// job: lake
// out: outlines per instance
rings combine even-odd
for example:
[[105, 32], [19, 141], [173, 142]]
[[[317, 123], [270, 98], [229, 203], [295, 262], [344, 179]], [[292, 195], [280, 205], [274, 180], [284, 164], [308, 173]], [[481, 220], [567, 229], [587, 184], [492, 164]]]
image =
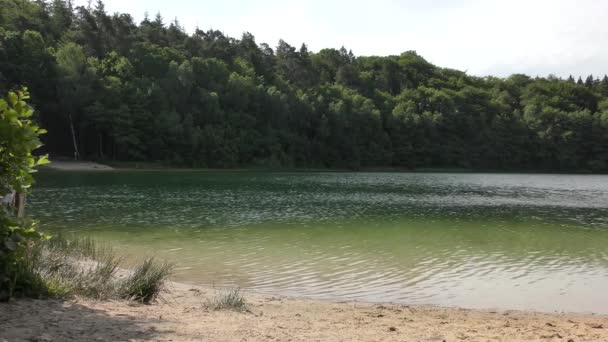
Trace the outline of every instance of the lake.
[[85, 234], [110, 243], [128, 257], [157, 256], [177, 263], [176, 280], [196, 284], [218, 286], [239, 286], [248, 291], [322, 299], [425, 304], [471, 308], [526, 309], [553, 311], [608, 313], [608, 176], [582, 175], [405, 173], [350, 173], [328, 172], [312, 173], [148, 171], [83, 173], [42, 172], [37, 175], [38, 183], [29, 199], [29, 212], [41, 221], [44, 228], [53, 232]]

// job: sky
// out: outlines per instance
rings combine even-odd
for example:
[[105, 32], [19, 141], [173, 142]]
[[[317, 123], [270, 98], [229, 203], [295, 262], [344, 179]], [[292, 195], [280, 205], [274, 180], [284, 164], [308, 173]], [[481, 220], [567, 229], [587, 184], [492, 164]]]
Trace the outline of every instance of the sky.
[[[306, 42], [311, 51], [344, 46], [356, 55], [395, 55], [412, 49], [435, 65], [467, 71], [471, 75], [483, 76], [490, 75], [503, 77], [515, 73], [523, 73], [534, 76], [545, 76], [552, 74], [562, 77], [585, 75], [602, 76], [608, 72], [608, 1], [604, 0], [355, 0], [197, 0], [104, 0], [107, 12], [128, 12], [139, 22], [147, 11], [152, 18], [159, 11], [167, 23], [177, 18], [190, 34], [197, 27], [204, 30], [217, 29], [229, 36], [238, 38], [246, 31], [254, 35], [258, 43], [264, 42], [275, 47], [280, 38], [297, 47]], [[75, 4], [86, 4], [87, 0], [76, 0]]]

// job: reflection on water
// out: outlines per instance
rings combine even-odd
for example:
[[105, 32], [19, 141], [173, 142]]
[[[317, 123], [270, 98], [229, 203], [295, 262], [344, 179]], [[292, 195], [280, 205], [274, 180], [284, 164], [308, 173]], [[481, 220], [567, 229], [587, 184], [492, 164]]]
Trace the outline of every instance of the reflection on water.
[[221, 286], [235, 284], [254, 291], [334, 299], [349, 299], [486, 308], [553, 310], [608, 313], [608, 185], [608, 176], [460, 174], [338, 173], [168, 172], [117, 172], [113, 173], [44, 173], [30, 202], [32, 211], [48, 229], [90, 234], [118, 245], [130, 255], [160, 255], [178, 263], [177, 280]]

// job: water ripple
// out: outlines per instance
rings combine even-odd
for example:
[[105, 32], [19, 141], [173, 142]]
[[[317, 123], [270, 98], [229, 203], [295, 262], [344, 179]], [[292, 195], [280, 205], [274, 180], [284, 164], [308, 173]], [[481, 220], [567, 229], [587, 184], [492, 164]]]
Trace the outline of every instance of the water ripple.
[[115, 172], [106, 174], [58, 173], [41, 174], [38, 186], [30, 201], [32, 211], [46, 229], [89, 234], [110, 241], [132, 256], [155, 255], [177, 262], [176, 278], [183, 281], [220, 286], [238, 285], [252, 291], [332, 299], [350, 299], [417, 304], [457, 305], [465, 307], [608, 312], [608, 250], [608, 176], [464, 174], [335, 173], [263, 173], [159, 172], [143, 173]]

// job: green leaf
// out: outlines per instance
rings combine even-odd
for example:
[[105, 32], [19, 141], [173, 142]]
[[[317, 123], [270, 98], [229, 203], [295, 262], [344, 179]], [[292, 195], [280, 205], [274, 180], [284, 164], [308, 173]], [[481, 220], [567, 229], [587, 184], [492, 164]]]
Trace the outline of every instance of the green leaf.
[[13, 109], [9, 109], [5, 111], [5, 114], [8, 120], [11, 121], [16, 121], [18, 117], [18, 112]]
[[8, 96], [9, 104], [10, 102], [11, 106], [15, 106], [17, 104], [18, 100], [18, 96], [13, 92], [9, 92]]
[[33, 109], [28, 109], [24, 111], [23, 110], [22, 117], [31, 117], [33, 115], [34, 111]]
[[48, 159], [48, 155], [44, 155], [40, 157], [39, 158], [36, 164], [38, 166], [43, 165], [50, 164], [50, 160]]

